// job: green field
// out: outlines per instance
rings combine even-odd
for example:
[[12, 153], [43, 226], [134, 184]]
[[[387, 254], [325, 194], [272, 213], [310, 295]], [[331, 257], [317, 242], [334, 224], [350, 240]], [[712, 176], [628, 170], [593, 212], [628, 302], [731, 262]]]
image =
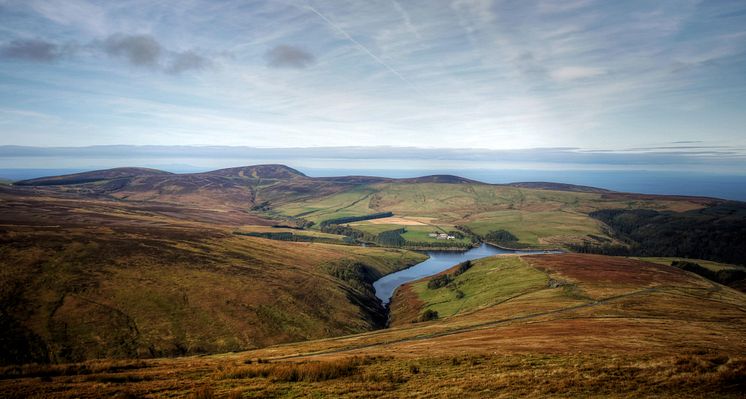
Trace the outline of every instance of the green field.
[[[280, 205], [274, 210], [284, 215], [299, 217], [318, 223], [324, 220], [346, 216], [356, 216], [385, 211], [392, 211], [396, 217], [431, 217], [433, 225], [448, 231], [455, 225], [463, 225], [480, 235], [501, 229], [507, 230], [519, 238], [517, 245], [544, 248], [556, 247], [588, 240], [590, 236], [607, 237], [598, 221], [588, 216], [589, 211], [604, 208], [627, 208], [641, 206], [663, 210], [670, 205], [664, 201], [654, 202], [607, 200], [595, 193], [554, 191], [479, 184], [417, 183], [394, 182], [358, 186], [340, 193]], [[433, 226], [407, 226], [408, 232], [403, 236], [410, 241], [427, 242], [436, 241], [424, 234], [422, 227], [433, 230]], [[351, 224], [354, 228], [373, 234], [402, 227], [391, 224], [385, 225], [361, 222]]]
[[471, 244], [470, 238], [466, 237], [459, 239], [446, 240], [434, 238], [429, 236], [430, 233], [446, 233], [455, 230], [454, 226], [450, 225], [410, 225], [388, 224], [377, 224], [364, 222], [350, 224], [351, 227], [364, 232], [375, 235], [386, 231], [406, 229], [402, 236], [406, 241], [414, 243], [443, 243], [466, 244]]
[[368, 207], [368, 198], [376, 191], [366, 187], [358, 187], [342, 193], [320, 198], [316, 198], [310, 201], [305, 201], [289, 203], [276, 208], [276, 211], [289, 216], [300, 217], [314, 222], [318, 225], [321, 221], [342, 217], [363, 215], [375, 212]]
[[520, 243], [535, 246], [550, 245], [554, 242], [570, 242], [579, 240], [591, 234], [605, 236], [598, 221], [584, 214], [564, 211], [548, 211], [536, 212], [517, 210], [506, 210], [480, 214], [477, 220], [465, 222], [466, 226], [479, 235], [485, 235], [491, 231], [502, 229], [509, 231], [518, 238]]
[[449, 226], [436, 226], [439, 228], [434, 228], [434, 226], [406, 226], [406, 232], [401, 236], [409, 242], [440, 243], [449, 243], [470, 244], [471, 240], [467, 237], [459, 239], [446, 240], [434, 238], [429, 236], [430, 233], [438, 233], [451, 231], [453, 228]]
[[[700, 208], [701, 205], [683, 200], [659, 199], [639, 199], [609, 198], [597, 193], [545, 190], [483, 184], [415, 183], [391, 182], [356, 186], [340, 193], [281, 204], [273, 210], [284, 215], [303, 218], [318, 223], [324, 220], [346, 216], [357, 216], [386, 211], [393, 212], [396, 217], [431, 217], [433, 225], [449, 230], [456, 225], [466, 226], [477, 234], [484, 236], [491, 231], [504, 229], [519, 238], [515, 246], [542, 248], [564, 247], [569, 244], [579, 244], [585, 241], [610, 240], [599, 221], [590, 217], [588, 213], [600, 209], [634, 209], [638, 208], [681, 211]], [[378, 225], [370, 223], [353, 223], [354, 228], [373, 234], [402, 227], [398, 225]], [[432, 241], [418, 226], [407, 226], [409, 231], [404, 236], [407, 240], [425, 242]]]
[[387, 231], [395, 230], [403, 228], [410, 227], [411, 226], [405, 226], [394, 224], [376, 224], [364, 222], [354, 223], [348, 225], [357, 230], [362, 231], [369, 234], [376, 235], [381, 233]]
[[[464, 273], [456, 277], [449, 286], [434, 289], [428, 288], [429, 278], [412, 284], [412, 288], [420, 300], [425, 303], [423, 310], [431, 309], [438, 312], [440, 318], [446, 317], [499, 303], [520, 294], [536, 291], [546, 288], [547, 284], [547, 275], [529, 266], [519, 257], [489, 257], [472, 262], [473, 266]], [[463, 292], [463, 298], [458, 297], [457, 291]]]

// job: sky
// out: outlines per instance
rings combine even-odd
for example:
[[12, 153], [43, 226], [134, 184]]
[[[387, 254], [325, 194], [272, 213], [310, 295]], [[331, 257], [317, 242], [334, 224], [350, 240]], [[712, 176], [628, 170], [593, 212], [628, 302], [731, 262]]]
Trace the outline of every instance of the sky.
[[58, 147], [114, 145], [199, 146], [236, 146], [258, 148], [341, 147], [463, 149], [539, 154], [546, 149], [616, 158], [644, 154], [658, 165], [674, 156], [696, 169], [712, 165], [735, 172], [746, 168], [746, 1], [650, 1], [356, 0], [186, 1], [0, 0], [0, 145]]

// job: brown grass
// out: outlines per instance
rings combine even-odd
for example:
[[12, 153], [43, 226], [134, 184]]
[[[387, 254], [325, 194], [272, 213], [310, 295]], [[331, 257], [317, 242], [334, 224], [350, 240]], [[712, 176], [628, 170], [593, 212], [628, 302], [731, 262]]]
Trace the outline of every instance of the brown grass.
[[0, 379], [31, 378], [38, 377], [45, 378], [63, 376], [73, 376], [112, 373], [116, 373], [129, 370], [142, 370], [149, 366], [143, 361], [120, 361], [100, 360], [85, 363], [63, 364], [29, 364], [8, 366], [0, 368]]
[[[378, 327], [385, 319], [383, 307], [368, 306], [376, 301], [372, 290], [358, 281], [347, 281], [329, 274], [327, 264], [345, 265], [363, 264], [371, 276], [385, 274], [424, 259], [423, 255], [401, 250], [273, 241], [232, 235], [233, 228], [214, 215], [220, 212], [204, 211], [207, 221], [171, 205], [134, 203], [76, 197], [11, 194], [0, 192], [0, 308], [5, 329], [7, 317], [17, 344], [0, 348], [0, 364], [42, 362], [78, 362], [94, 358], [145, 358], [245, 350], [285, 342], [291, 342], [367, 331]], [[237, 217], [233, 223], [242, 223], [246, 219]]]
[[195, 389], [193, 392], [190, 396], [191, 399], [215, 399], [217, 398], [212, 387], [206, 386]]
[[273, 381], [288, 382], [298, 382], [302, 381], [309, 382], [325, 381], [354, 375], [358, 373], [361, 365], [367, 360], [359, 357], [353, 357], [327, 361], [322, 361], [304, 362], [296, 363], [288, 362], [252, 365], [233, 368], [219, 373], [218, 378], [223, 379], [268, 378]]
[[671, 285], [701, 283], [701, 279], [692, 278], [690, 274], [674, 267], [620, 257], [611, 257], [599, 255], [575, 254], [562, 254], [558, 255], [536, 255], [523, 257], [533, 266], [538, 269], [563, 276], [574, 281], [580, 281], [592, 284], [608, 284], [616, 286], [636, 286], [641, 287], [666, 284]]
[[138, 382], [111, 382], [103, 384], [95, 379], [70, 376], [43, 381], [28, 378], [11, 381], [0, 381], [0, 396], [7, 397], [155, 397], [228, 398], [249, 397], [423, 397], [498, 398], [521, 397], [642, 397], [687, 398], [708, 397], [741, 398], [746, 389], [746, 357], [716, 351], [696, 350], [673, 355], [655, 356], [635, 354], [505, 354], [499, 353], [457, 354], [413, 358], [403, 357], [367, 357], [303, 358], [296, 363], [285, 361], [247, 367], [260, 373], [244, 372], [240, 376], [221, 373], [220, 368], [238, 359], [224, 356], [200, 359], [176, 359], [158, 362], [143, 370], [133, 373], [151, 376]]
[[428, 224], [424, 223], [416, 218], [392, 217], [388, 217], [384, 218], [374, 219], [368, 220], [363, 223], [354, 223], [351, 225], [360, 224], [366, 224], [364, 223], [373, 224], [383, 224], [404, 225], [423, 226]]

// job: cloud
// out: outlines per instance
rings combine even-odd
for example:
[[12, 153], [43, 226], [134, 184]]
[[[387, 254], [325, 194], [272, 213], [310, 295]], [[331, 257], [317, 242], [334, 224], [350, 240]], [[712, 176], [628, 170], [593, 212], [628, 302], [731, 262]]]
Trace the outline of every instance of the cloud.
[[575, 0], [573, 1], [565, 1], [561, 2], [553, 1], [543, 1], [538, 5], [538, 9], [540, 13], [562, 13], [575, 10], [589, 6], [594, 0]]
[[205, 57], [191, 50], [179, 53], [174, 53], [171, 58], [170, 64], [166, 67], [165, 72], [172, 74], [179, 74], [186, 71], [193, 70], [203, 70], [211, 66], [212, 62]]
[[133, 65], [138, 66], [157, 67], [163, 52], [163, 49], [159, 42], [149, 35], [134, 35], [117, 34], [109, 36], [103, 44], [103, 48], [107, 54], [124, 58]]
[[[96, 35], [104, 35], [111, 24], [106, 15], [106, 9], [102, 6], [97, 5], [85, 0], [27, 0], [29, 1], [17, 3], [24, 3], [41, 16], [48, 20], [60, 25], [83, 30]], [[37, 29], [42, 27], [38, 25]], [[47, 26], [46, 22], [43, 26]]]
[[598, 68], [578, 66], [571, 66], [567, 67], [562, 67], [552, 71], [550, 73], [551, 78], [556, 81], [561, 82], [573, 81], [576, 80], [590, 78], [602, 75], [604, 71]]
[[0, 47], [0, 57], [6, 59], [13, 59], [38, 62], [52, 62], [61, 57], [64, 52], [62, 47], [56, 44], [42, 40], [31, 39], [29, 40], [14, 40]]
[[[189, 71], [198, 71], [206, 69], [214, 65], [211, 60], [194, 50], [190, 50], [178, 52], [167, 49], [151, 35], [130, 35], [118, 33], [110, 36], [102, 42], [94, 42], [89, 47], [105, 53], [111, 56], [124, 59], [133, 66], [145, 67], [171, 74], [178, 74]], [[74, 43], [65, 45], [38, 39], [17, 39], [0, 46], [0, 59], [19, 60], [46, 63], [51, 63], [66, 55], [73, 54], [81, 45]]]
[[151, 35], [142, 34], [130, 35], [120, 33], [109, 36], [100, 46], [108, 55], [124, 59], [134, 66], [151, 68], [170, 74], [178, 74], [188, 71], [198, 71], [206, 69], [213, 65], [212, 61], [195, 50], [179, 51], [169, 50]]
[[268, 51], [265, 55], [268, 66], [276, 68], [287, 68], [302, 69], [316, 62], [314, 55], [300, 48], [288, 45], [278, 45]]

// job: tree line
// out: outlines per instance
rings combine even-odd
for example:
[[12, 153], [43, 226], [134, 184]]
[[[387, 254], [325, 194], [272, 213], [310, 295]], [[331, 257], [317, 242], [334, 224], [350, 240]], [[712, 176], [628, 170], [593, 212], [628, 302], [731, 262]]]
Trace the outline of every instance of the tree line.
[[320, 223], [320, 227], [332, 225], [338, 225], [368, 220], [390, 217], [393, 216], [393, 212], [379, 212], [379, 213], [357, 216], [352, 216], [342, 217], [331, 219], [325, 220]]
[[586, 244], [570, 246], [574, 251], [629, 256], [653, 256], [695, 258], [742, 265], [746, 263], [746, 204], [737, 202], [723, 202], [705, 208], [683, 212], [661, 211], [645, 209], [632, 210], [608, 209], [591, 212], [590, 216], [601, 221], [611, 228], [611, 235], [627, 245], [614, 245], [609, 243], [597, 244]]

